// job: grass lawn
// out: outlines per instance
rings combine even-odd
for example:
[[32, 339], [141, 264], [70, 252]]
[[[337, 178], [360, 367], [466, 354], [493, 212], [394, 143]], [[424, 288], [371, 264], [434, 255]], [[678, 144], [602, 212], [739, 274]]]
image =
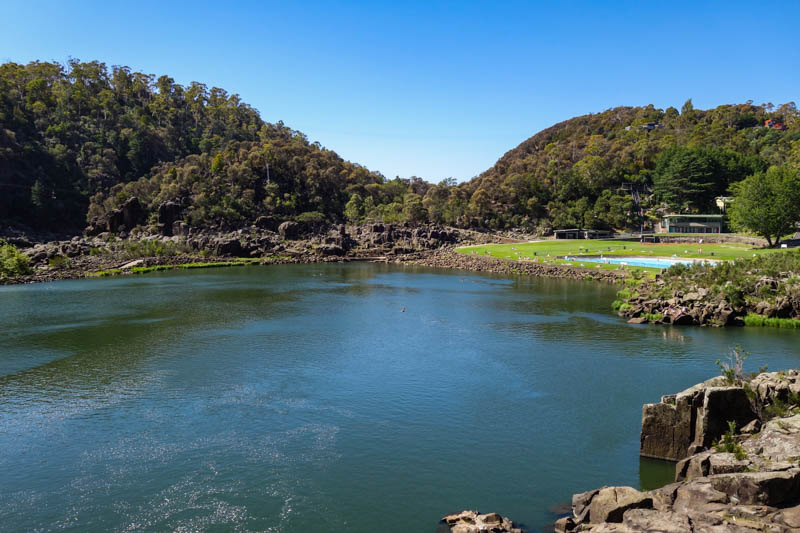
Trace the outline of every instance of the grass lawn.
[[[552, 240], [528, 243], [481, 245], [458, 248], [456, 252], [517, 260], [521, 259], [530, 260], [537, 258], [540, 262], [581, 266], [580, 261], [566, 261], [556, 258], [565, 256], [598, 255], [660, 257], [694, 258], [724, 260], [751, 257], [755, 254], [774, 253], [781, 249], [761, 249], [738, 243], [708, 244], [687, 243], [677, 244], [643, 243], [628, 241], [584, 240], [568, 240]], [[586, 262], [584, 268], [599, 268], [616, 269], [620, 265], [611, 265], [595, 264]], [[660, 269], [630, 266], [625, 268], [657, 272]]]

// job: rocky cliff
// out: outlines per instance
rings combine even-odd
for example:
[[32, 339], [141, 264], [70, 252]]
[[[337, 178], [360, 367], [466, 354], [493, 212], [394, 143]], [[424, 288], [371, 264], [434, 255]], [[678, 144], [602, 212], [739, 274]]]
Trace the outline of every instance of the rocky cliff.
[[708, 533], [769, 531], [781, 533], [800, 530], [800, 371], [762, 373], [751, 379], [732, 383], [723, 378], [714, 378], [677, 394], [663, 397], [660, 403], [643, 406], [641, 455], [676, 460], [676, 482], [656, 490], [643, 492], [630, 487], [605, 487], [574, 495], [571, 515], [556, 522], [556, 531], [562, 533], [583, 531], [596, 533], [681, 532]]

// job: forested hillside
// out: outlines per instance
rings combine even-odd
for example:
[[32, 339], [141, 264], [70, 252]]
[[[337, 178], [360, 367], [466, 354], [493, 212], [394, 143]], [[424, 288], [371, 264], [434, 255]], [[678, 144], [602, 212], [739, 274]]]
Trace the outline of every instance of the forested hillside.
[[665, 110], [648, 107], [621, 107], [568, 120], [542, 131], [508, 152], [490, 169], [462, 186], [461, 201], [469, 197], [468, 211], [492, 227], [518, 226], [525, 223], [557, 227], [621, 228], [639, 227], [630, 189], [640, 190], [644, 212], [654, 216], [658, 211], [693, 212], [716, 211], [714, 197], [726, 194], [731, 184], [773, 165], [788, 165], [796, 170], [800, 165], [800, 116], [794, 102], [779, 106], [746, 104], [721, 106], [710, 110], [697, 110], [688, 100], [679, 111], [671, 107]]
[[384, 177], [347, 162], [280, 123], [275, 125], [263, 122], [257, 111], [224, 90], [194, 83], [185, 88], [167, 76], [156, 77], [121, 67], [107, 68], [103, 63], [71, 61], [68, 65], [35, 62], [25, 65], [10, 63], [0, 65], [0, 223], [22, 223], [38, 229], [82, 229], [93, 216], [102, 215], [132, 194], [140, 194], [147, 209], [157, 208], [157, 201], [176, 200], [187, 207], [186, 216], [190, 222], [207, 225], [223, 221], [232, 226], [269, 212], [288, 217], [307, 211], [317, 211], [328, 217], [340, 218], [349, 195], [345, 191], [348, 185], [382, 184]]
[[[195, 82], [184, 88], [171, 78], [134, 72], [126, 67], [107, 68], [103, 63], [72, 61], [65, 65], [41, 62], [0, 65], [0, 224], [21, 224], [43, 230], [80, 231], [88, 222], [100, 220], [135, 196], [145, 211], [142, 223], [154, 223], [159, 206], [169, 201], [179, 209], [177, 217], [192, 226], [233, 228], [251, 224], [262, 215], [275, 220], [425, 222], [496, 229], [511, 228], [545, 231], [558, 227], [633, 228], [665, 211], [700, 212], [715, 210], [714, 197], [727, 194], [732, 184], [777, 164], [796, 172], [800, 165], [800, 115], [793, 102], [779, 106], [742, 104], [698, 111], [688, 100], [679, 112], [676, 108], [622, 107], [571, 119], [543, 130], [504, 155], [490, 170], [460, 185], [451, 179], [435, 185], [418, 178], [389, 180], [341, 157], [282, 124], [268, 124], [236, 95]], [[641, 213], [634, 207], [634, 193], [641, 197]]]

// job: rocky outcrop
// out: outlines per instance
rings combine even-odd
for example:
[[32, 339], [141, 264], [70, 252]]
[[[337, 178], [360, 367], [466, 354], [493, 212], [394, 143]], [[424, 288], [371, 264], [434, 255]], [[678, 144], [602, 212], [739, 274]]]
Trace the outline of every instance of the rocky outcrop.
[[728, 427], [728, 421], [734, 420], [740, 429], [758, 417], [745, 390], [741, 387], [725, 386], [725, 378], [718, 377], [692, 387], [676, 395], [664, 396], [658, 404], [644, 404], [642, 411], [642, 422], [640, 452], [642, 456], [675, 461], [683, 459], [699, 450], [705, 449], [722, 436]]
[[459, 513], [448, 515], [442, 518], [438, 532], [465, 533], [525, 533], [526, 529], [516, 526], [511, 520], [496, 513], [492, 513], [482, 514], [477, 511], [466, 510]]
[[181, 218], [182, 207], [178, 202], [172, 201], [167, 201], [159, 205], [158, 211], [157, 226], [159, 234], [166, 236], [172, 236], [175, 223]]
[[296, 222], [291, 221], [287, 221], [282, 223], [278, 227], [278, 232], [283, 239], [294, 240], [300, 238], [302, 233], [302, 229], [301, 225]]
[[145, 259], [145, 266], [186, 262], [210, 262], [232, 258], [256, 258], [268, 263], [283, 262], [297, 263], [360, 260], [414, 260], [436, 248], [450, 246], [451, 240], [466, 238], [471, 242], [482, 241], [491, 237], [468, 231], [458, 231], [431, 225], [418, 227], [379, 225], [351, 226], [333, 225], [310, 232], [305, 225], [289, 221], [283, 223], [282, 233], [267, 228], [280, 229], [275, 219], [267, 216], [250, 227], [228, 232], [205, 228], [193, 228], [182, 220], [182, 206], [177, 202], [164, 202], [159, 209], [158, 233], [152, 233], [152, 228], [139, 224], [130, 229], [126, 224], [138, 224], [136, 201], [128, 201], [116, 216], [113, 227], [118, 233], [109, 232], [104, 219], [102, 227], [87, 228], [87, 234], [100, 233], [67, 240], [36, 243], [22, 235], [7, 230], [2, 233], [23, 246], [35, 269], [33, 274], [17, 278], [4, 278], [0, 283], [7, 284], [83, 277], [88, 273], [100, 270], [119, 270], [121, 266], [138, 259]]
[[83, 232], [87, 237], [96, 236], [104, 232], [117, 233], [125, 233], [146, 222], [147, 214], [137, 197], [131, 197], [119, 208], [109, 212], [103, 217], [95, 217]]
[[[641, 492], [631, 487], [605, 487], [573, 496], [572, 514], [557, 521], [555, 529], [559, 533], [586, 532], [600, 533], [679, 532], [710, 533], [763, 531], [787, 533], [800, 530], [800, 417], [799, 411], [800, 371], [762, 373], [748, 381], [732, 386], [722, 378], [714, 378], [677, 394], [663, 397], [661, 403], [643, 406], [642, 454], [663, 458], [684, 458], [676, 464], [676, 482], [656, 490]], [[728, 422], [735, 422], [740, 431], [733, 433]], [[778, 411], [787, 416], [771, 418]]]
[[427, 255], [420, 259], [415, 261], [418, 265], [440, 268], [458, 269], [509, 275], [527, 275], [582, 280], [596, 280], [615, 283], [624, 280], [627, 275], [625, 272], [610, 270], [592, 270], [579, 268], [566, 265], [548, 264], [531, 261], [517, 261], [500, 259], [484, 256], [459, 253], [449, 249], [443, 249]]
[[796, 274], [789, 269], [777, 274], [763, 266], [761, 275], [756, 265], [735, 282], [729, 280], [719, 280], [715, 283], [703, 278], [681, 277], [677, 274], [669, 275], [669, 271], [659, 275], [655, 281], [645, 281], [632, 291], [630, 296], [621, 296], [620, 316], [632, 319], [637, 319], [637, 323], [652, 322], [660, 324], [718, 326], [744, 326], [744, 316], [757, 315], [767, 318], [800, 319], [800, 291], [798, 287]]

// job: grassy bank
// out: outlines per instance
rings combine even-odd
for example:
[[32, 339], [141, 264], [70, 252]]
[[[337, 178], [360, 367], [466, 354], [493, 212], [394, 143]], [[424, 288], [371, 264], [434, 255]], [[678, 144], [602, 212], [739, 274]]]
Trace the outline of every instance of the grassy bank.
[[550, 240], [528, 243], [481, 245], [458, 248], [458, 253], [484, 255], [506, 259], [529, 259], [538, 258], [541, 262], [561, 256], [601, 255], [657, 257], [671, 257], [691, 259], [710, 259], [723, 260], [742, 259], [756, 255], [780, 252], [780, 249], [763, 249], [736, 243], [707, 244], [689, 243], [668, 244], [605, 240]]
[[792, 329], [800, 329], [800, 320], [796, 319], [778, 318], [770, 318], [758, 315], [749, 314], [744, 317], [745, 326], [764, 327], [772, 327]]

